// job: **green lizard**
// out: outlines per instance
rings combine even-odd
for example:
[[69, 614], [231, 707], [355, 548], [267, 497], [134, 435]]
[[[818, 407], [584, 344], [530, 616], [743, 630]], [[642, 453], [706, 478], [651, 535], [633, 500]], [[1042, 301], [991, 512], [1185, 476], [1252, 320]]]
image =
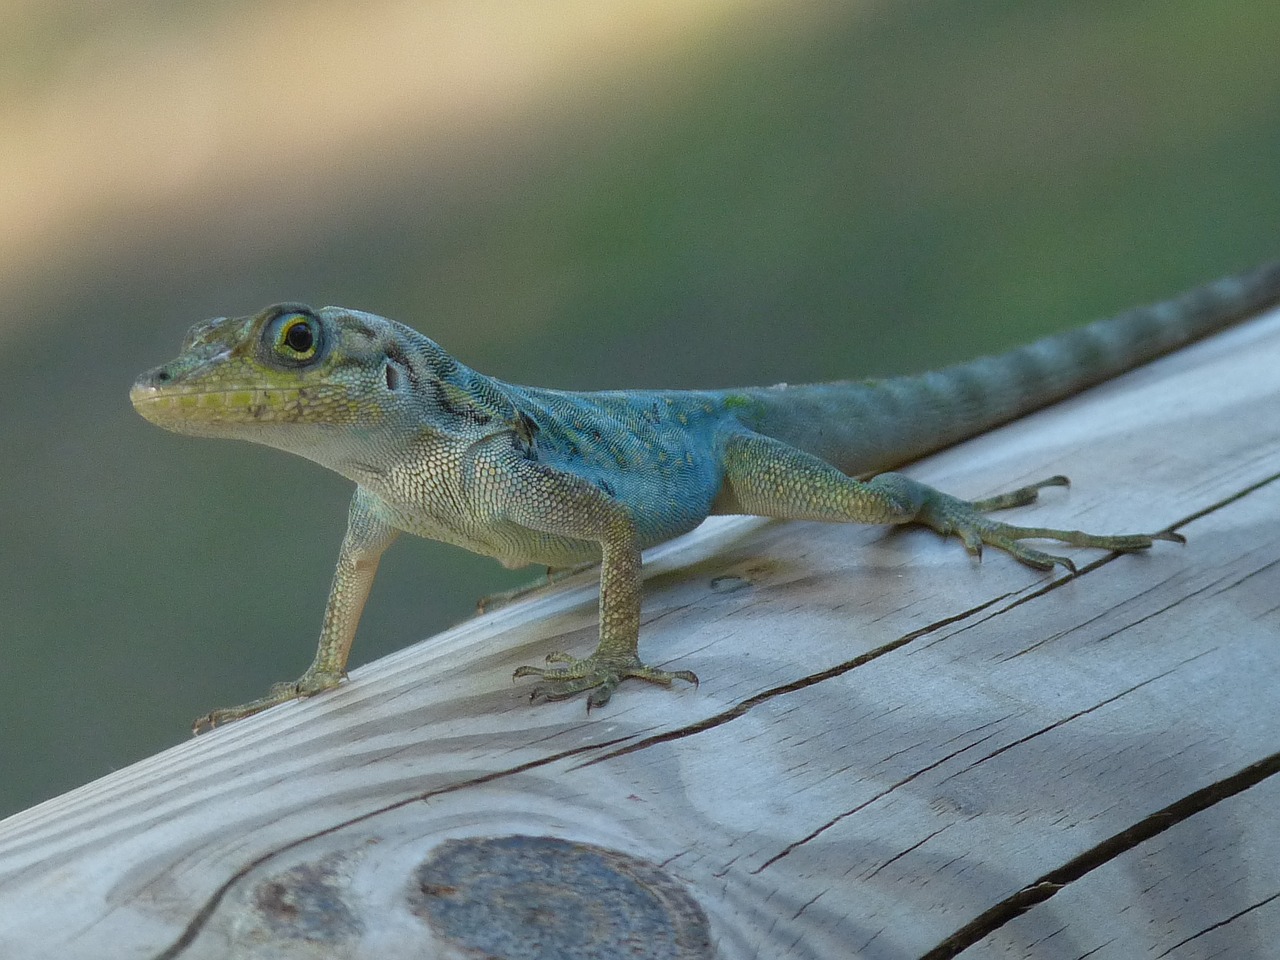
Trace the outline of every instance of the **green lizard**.
[[276, 684], [265, 697], [199, 718], [197, 731], [339, 685], [380, 555], [402, 531], [463, 546], [513, 567], [532, 563], [557, 568], [601, 561], [599, 644], [586, 658], [550, 653], [547, 667], [521, 666], [514, 676], [538, 676], [531, 695], [557, 701], [588, 690], [588, 708], [604, 704], [622, 679], [698, 682], [692, 671], [651, 668], [638, 657], [642, 549], [687, 532], [712, 513], [882, 524], [916, 523], [959, 538], [972, 555], [989, 544], [1034, 567], [1075, 569], [1068, 559], [1028, 547], [1028, 537], [1121, 552], [1145, 549], [1156, 539], [1181, 540], [1176, 533], [1109, 535], [1003, 524], [986, 513], [1032, 502], [1042, 486], [1067, 484], [1058, 476], [990, 499], [968, 503], [897, 473], [882, 473], [1124, 371], [1280, 300], [1279, 263], [1005, 353], [925, 374], [873, 381], [707, 391], [636, 390], [580, 393], [513, 385], [481, 375], [408, 326], [357, 310], [285, 303], [251, 317], [213, 319], [191, 328], [178, 359], [141, 375], [130, 392], [135, 409], [154, 424], [185, 434], [250, 440], [304, 456], [356, 481], [354, 495], [314, 661], [296, 682]]

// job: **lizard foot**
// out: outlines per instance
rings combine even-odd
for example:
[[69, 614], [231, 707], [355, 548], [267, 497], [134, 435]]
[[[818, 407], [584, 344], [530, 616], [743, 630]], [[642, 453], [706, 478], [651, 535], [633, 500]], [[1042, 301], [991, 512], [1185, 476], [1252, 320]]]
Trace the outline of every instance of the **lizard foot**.
[[272, 684], [267, 695], [234, 707], [218, 709], [198, 718], [193, 724], [192, 731], [197, 735], [219, 726], [260, 712], [278, 704], [307, 697], [337, 686], [346, 674], [321, 670], [309, 669], [295, 681]]
[[1026, 505], [1036, 500], [1040, 489], [1049, 486], [1068, 486], [1068, 478], [1058, 475], [998, 496], [972, 502], [963, 500], [926, 487], [922, 505], [916, 519], [943, 534], [957, 536], [971, 555], [980, 558], [984, 544], [1003, 550], [1021, 562], [1041, 570], [1048, 570], [1058, 565], [1076, 574], [1076, 566], [1069, 558], [1030, 548], [1019, 542], [1026, 539], [1050, 539], [1075, 546], [1090, 547], [1123, 552], [1131, 552], [1150, 548], [1156, 539], [1182, 543], [1186, 539], [1171, 530], [1150, 534], [1097, 535], [1075, 530], [1016, 526], [987, 518], [985, 512]]
[[563, 700], [588, 690], [587, 709], [601, 706], [608, 702], [614, 690], [624, 679], [635, 678], [662, 685], [670, 685], [675, 680], [683, 680], [697, 685], [699, 681], [694, 672], [683, 670], [670, 672], [646, 666], [635, 656], [611, 656], [595, 654], [581, 660], [561, 651], [547, 655], [546, 662], [566, 665], [549, 669], [530, 666], [520, 666], [514, 672], [513, 679], [536, 675], [544, 680], [531, 689], [530, 699]]

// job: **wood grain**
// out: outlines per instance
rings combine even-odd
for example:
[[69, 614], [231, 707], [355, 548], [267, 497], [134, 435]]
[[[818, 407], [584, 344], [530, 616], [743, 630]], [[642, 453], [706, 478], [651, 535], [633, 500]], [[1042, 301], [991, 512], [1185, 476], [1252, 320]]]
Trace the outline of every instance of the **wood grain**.
[[1046, 902], [1007, 924], [960, 957], [1030, 957], [1047, 960], [1083, 957], [1117, 960], [1146, 956], [1172, 959], [1274, 957], [1280, 920], [1280, 884], [1276, 880], [1276, 863], [1280, 861], [1280, 836], [1275, 815], [1280, 806], [1280, 779], [1274, 776], [1179, 823], [1163, 833], [1105, 863]]
[[1179, 528], [1190, 542], [1124, 558], [1077, 551], [1080, 576], [1049, 578], [992, 553], [979, 565], [928, 532], [721, 519], [650, 554], [642, 644], [648, 657], [701, 675], [697, 691], [628, 687], [589, 717], [580, 702], [532, 706], [510, 671], [554, 649], [589, 650], [595, 628], [594, 574], [584, 573], [357, 671], [343, 689], [217, 730], [0, 823], [0, 957], [75, 958], [513, 957], [1083, 957], [1271, 957], [1280, 929], [1280, 872], [1274, 816], [1280, 737], [1280, 376], [1280, 315], [1271, 315], [917, 465], [909, 472], [954, 493], [978, 497], [1061, 471], [1075, 482], [1018, 515], [1106, 532]]

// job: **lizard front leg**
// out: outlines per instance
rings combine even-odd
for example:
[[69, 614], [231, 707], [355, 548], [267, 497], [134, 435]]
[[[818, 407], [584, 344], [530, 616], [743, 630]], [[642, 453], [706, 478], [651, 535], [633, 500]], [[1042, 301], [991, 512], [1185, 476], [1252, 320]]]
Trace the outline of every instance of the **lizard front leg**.
[[993, 546], [1038, 569], [1050, 569], [1056, 564], [1075, 572], [1071, 559], [1031, 548], [1020, 541], [1033, 538], [1057, 540], [1067, 544], [1127, 552], [1145, 549], [1158, 539], [1182, 542], [1177, 533], [1101, 535], [1043, 527], [1022, 527], [990, 519], [986, 512], [1033, 503], [1042, 487], [1067, 485], [1067, 478], [1059, 476], [981, 501], [965, 501], [897, 473], [883, 473], [866, 482], [849, 477], [824, 461], [772, 438], [744, 432], [730, 437], [725, 444], [725, 483], [731, 508], [723, 510], [779, 518], [890, 524], [919, 523], [946, 535], [956, 535], [971, 554], [980, 556], [983, 544]]
[[598, 542], [601, 549], [600, 623], [598, 644], [594, 652], [581, 660], [563, 652], [551, 653], [546, 660], [555, 667], [519, 666], [512, 677], [538, 676], [543, 680], [531, 689], [531, 699], [562, 700], [588, 690], [587, 709], [605, 704], [619, 684], [629, 677], [669, 686], [676, 678], [697, 684], [697, 676], [689, 671], [666, 671], [645, 665], [638, 656], [641, 596], [641, 550], [635, 524], [627, 509], [604, 491], [575, 474], [520, 460], [506, 471], [511, 488], [505, 498], [508, 518], [534, 531]]
[[198, 734], [219, 725], [254, 714], [280, 703], [309, 696], [338, 685], [346, 675], [346, 665], [360, 616], [372, 585], [383, 552], [395, 539], [400, 531], [382, 519], [377, 498], [358, 486], [350, 507], [348, 523], [331, 587], [318, 646], [313, 662], [298, 680], [274, 684], [266, 695], [238, 706], [215, 710], [195, 721], [192, 731]]

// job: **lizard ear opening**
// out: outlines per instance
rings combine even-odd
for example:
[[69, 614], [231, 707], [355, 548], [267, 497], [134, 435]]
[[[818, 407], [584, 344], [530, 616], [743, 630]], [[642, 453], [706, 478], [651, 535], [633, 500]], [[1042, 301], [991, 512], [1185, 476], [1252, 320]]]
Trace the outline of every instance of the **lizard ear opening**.
[[398, 389], [401, 381], [401, 374], [394, 363], [389, 360], [384, 365], [384, 373], [387, 390], [395, 393]]

